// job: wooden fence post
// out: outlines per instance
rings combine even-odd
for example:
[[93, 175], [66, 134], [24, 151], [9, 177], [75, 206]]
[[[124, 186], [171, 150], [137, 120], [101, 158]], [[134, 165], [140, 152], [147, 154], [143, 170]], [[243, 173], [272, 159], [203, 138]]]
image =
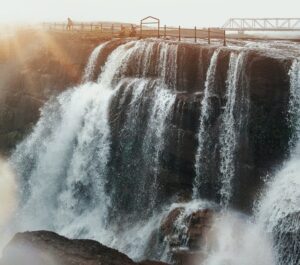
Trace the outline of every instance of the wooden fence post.
[[211, 30], [212, 29], [208, 28], [208, 43], [210, 46], [211, 42]]
[[90, 27], [91, 32], [93, 30], [93, 26], [91, 22]]
[[140, 26], [140, 39], [144, 38], [143, 37], [143, 26], [141, 21]]
[[114, 24], [112, 24], [111, 29], [111, 33], [113, 39], [114, 36]]
[[226, 36], [226, 30], [224, 30], [224, 41], [223, 45], [226, 46], [227, 45]]
[[166, 39], [166, 25], [164, 25], [164, 39]]
[[181, 40], [181, 26], [179, 26], [178, 31], [179, 29], [179, 34], [178, 32], [179, 35], [178, 34], [179, 39], [180, 42]]
[[104, 25], [100, 24], [100, 28], [101, 34], [103, 31], [103, 26]]
[[194, 32], [194, 38], [196, 44], [197, 41], [197, 28], [195, 25]]

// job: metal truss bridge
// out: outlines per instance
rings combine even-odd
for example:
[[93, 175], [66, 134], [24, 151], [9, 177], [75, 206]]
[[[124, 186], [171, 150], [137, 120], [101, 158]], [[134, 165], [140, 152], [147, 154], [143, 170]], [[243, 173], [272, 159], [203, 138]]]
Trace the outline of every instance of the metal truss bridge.
[[223, 25], [222, 29], [226, 30], [227, 31], [237, 31], [241, 32], [248, 31], [300, 31], [300, 18], [231, 18]]

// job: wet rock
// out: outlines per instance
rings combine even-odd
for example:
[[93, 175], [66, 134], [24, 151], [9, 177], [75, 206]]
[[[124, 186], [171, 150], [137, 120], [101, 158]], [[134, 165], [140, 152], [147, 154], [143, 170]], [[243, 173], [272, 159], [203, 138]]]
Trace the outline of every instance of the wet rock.
[[167, 265], [163, 263], [148, 261], [136, 263], [127, 256], [116, 250], [112, 249], [92, 240], [71, 240], [54, 233], [45, 231], [39, 231], [35, 232], [18, 233], [15, 236], [3, 251], [3, 257], [0, 263], [2, 265], [57, 265], [133, 265], [137, 264], [150, 265]]
[[167, 265], [167, 264], [163, 262], [156, 261], [144, 260], [146, 261], [139, 262], [138, 265]]
[[184, 209], [183, 207], [178, 207], [180, 208], [176, 208], [170, 212], [166, 218], [163, 221], [161, 225], [161, 231], [164, 237], [167, 236], [171, 235], [176, 229], [175, 224], [176, 221], [180, 215], [181, 214], [183, 213]]
[[171, 257], [175, 264], [186, 265], [197, 264], [196, 261], [199, 262], [203, 255], [201, 251], [203, 246], [207, 242], [206, 236], [212, 226], [214, 217], [217, 215], [217, 210], [208, 208], [190, 213], [186, 213], [184, 207], [179, 207], [172, 210], [168, 215], [162, 222], [161, 227], [161, 236], [163, 240], [167, 241], [170, 249], [170, 253]]
[[204, 256], [202, 252], [200, 251], [194, 251], [182, 249], [179, 249], [174, 252], [172, 257], [175, 265], [197, 265], [201, 264], [201, 260], [203, 260]]

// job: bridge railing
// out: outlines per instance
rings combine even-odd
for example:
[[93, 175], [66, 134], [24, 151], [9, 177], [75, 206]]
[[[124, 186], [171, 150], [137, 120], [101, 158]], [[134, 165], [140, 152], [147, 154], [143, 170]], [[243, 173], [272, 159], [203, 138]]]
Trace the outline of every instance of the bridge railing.
[[300, 31], [300, 18], [231, 18], [221, 27], [229, 31]]
[[[195, 28], [173, 27], [169, 27], [165, 25], [165, 26], [157, 28], [151, 27], [145, 27], [141, 30], [140, 26], [135, 26], [136, 31], [134, 36], [141, 38], [159, 38], [182, 41], [183, 40], [191, 40], [195, 42], [202, 41], [206, 41], [209, 45], [214, 41], [222, 42], [226, 46], [226, 31], [222, 29], [218, 28], [201, 28], [193, 27]], [[119, 24], [97, 23], [74, 23], [70, 29], [67, 28], [67, 23], [43, 23], [43, 28], [47, 30], [54, 31], [67, 31], [83, 33], [92, 32], [103, 36], [118, 37], [127, 37], [132, 36], [131, 33], [132, 28], [130, 24]]]

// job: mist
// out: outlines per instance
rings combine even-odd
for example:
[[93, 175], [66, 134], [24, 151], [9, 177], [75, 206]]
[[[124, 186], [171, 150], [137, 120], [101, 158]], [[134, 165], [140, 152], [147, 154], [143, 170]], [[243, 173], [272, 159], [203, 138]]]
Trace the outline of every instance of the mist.
[[10, 221], [16, 207], [17, 199], [17, 186], [14, 173], [6, 160], [0, 159], [0, 250], [7, 239], [6, 228]]

